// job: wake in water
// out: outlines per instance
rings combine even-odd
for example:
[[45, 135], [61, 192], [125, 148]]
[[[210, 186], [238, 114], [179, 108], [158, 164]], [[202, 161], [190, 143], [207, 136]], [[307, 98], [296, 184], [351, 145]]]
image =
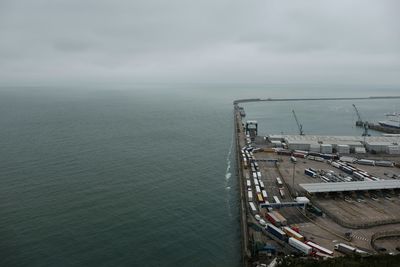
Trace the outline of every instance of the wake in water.
[[233, 139], [232, 137], [231, 143], [227, 157], [226, 162], [227, 160], [227, 165], [225, 177], [227, 181], [229, 180], [232, 174], [230, 171], [231, 167], [231, 158], [233, 147]]
[[226, 199], [228, 207], [228, 211], [229, 217], [232, 217], [230, 201], [230, 190], [231, 188], [229, 182], [232, 175], [231, 170], [231, 163], [232, 153], [234, 142], [234, 136], [232, 136], [231, 142], [227, 157], [226, 159], [227, 165], [225, 176], [225, 187], [227, 191], [227, 195]]

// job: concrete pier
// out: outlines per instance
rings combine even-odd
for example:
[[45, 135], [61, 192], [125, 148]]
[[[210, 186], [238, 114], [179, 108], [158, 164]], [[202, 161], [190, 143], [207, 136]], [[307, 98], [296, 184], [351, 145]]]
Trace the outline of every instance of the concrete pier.
[[243, 266], [248, 267], [246, 266], [251, 266], [251, 253], [249, 247], [248, 225], [247, 222], [247, 205], [244, 187], [244, 176], [242, 171], [242, 167], [240, 159], [240, 154], [239, 152], [244, 145], [243, 142], [244, 138], [244, 134], [241, 119], [241, 115], [239, 109], [236, 104], [234, 107], [234, 119], [235, 139], [236, 149], [235, 151], [237, 167], [237, 171], [240, 193], [240, 216], [241, 224], [242, 246], [242, 258]]

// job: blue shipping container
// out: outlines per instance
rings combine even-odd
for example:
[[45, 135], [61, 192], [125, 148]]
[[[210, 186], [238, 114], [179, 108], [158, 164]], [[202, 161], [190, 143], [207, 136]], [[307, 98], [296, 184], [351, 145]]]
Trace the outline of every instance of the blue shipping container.
[[275, 236], [279, 239], [283, 241], [286, 241], [287, 237], [286, 238], [286, 233], [281, 230], [273, 225], [271, 224], [267, 224], [266, 230], [270, 233]]

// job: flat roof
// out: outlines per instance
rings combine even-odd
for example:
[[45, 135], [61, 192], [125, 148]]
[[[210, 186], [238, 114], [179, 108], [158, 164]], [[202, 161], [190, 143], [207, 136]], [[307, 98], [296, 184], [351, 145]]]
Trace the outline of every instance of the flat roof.
[[385, 189], [395, 189], [400, 188], [400, 180], [382, 180], [378, 181], [368, 181], [346, 182], [319, 183], [298, 184], [309, 193], [335, 192], [354, 191], [378, 190]]
[[400, 143], [400, 135], [382, 136], [369, 136], [365, 137], [359, 136], [336, 136], [314, 135], [269, 135], [269, 137], [274, 138], [282, 138], [287, 140], [285, 141], [295, 141], [293, 140], [302, 141], [314, 141], [321, 142], [329, 144], [358, 144], [364, 141], [364, 137], [366, 142], [370, 143], [371, 142], [381, 142], [396, 143]]

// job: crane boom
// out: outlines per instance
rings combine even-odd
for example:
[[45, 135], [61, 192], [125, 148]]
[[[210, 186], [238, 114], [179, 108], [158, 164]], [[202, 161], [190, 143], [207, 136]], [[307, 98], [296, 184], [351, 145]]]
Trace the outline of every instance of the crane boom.
[[294, 110], [292, 110], [292, 112], [294, 116], [296, 122], [299, 130], [299, 134], [302, 135], [304, 135], [303, 129], [301, 128], [303, 128], [302, 124], [300, 124], [298, 119]]
[[[368, 131], [369, 125], [367, 121], [363, 121], [359, 112], [355, 104], [352, 104], [353, 108], [354, 107], [356, 114], [358, 118], [357, 122], [356, 120], [356, 125], [358, 126], [362, 126], [364, 129], [364, 131], [362, 135], [363, 137], [370, 136], [369, 132]], [[365, 139], [364, 137], [364, 141], [365, 143]]]
[[354, 105], [356, 104], [352, 104], [355, 110], [356, 114], [358, 118], [358, 119], [356, 123], [358, 125], [362, 125], [363, 123], [363, 121], [359, 112], [356, 106]]

